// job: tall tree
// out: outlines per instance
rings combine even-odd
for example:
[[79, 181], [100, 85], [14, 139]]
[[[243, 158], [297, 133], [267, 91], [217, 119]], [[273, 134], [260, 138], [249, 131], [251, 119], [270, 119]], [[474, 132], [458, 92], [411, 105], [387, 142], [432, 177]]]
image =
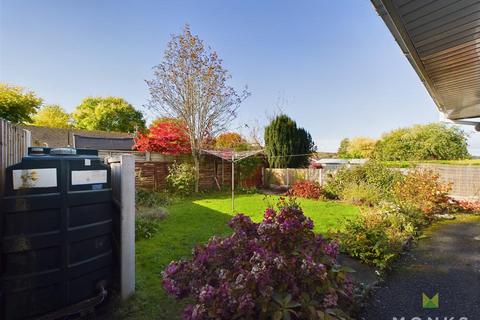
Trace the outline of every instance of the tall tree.
[[345, 138], [341, 140], [337, 153], [337, 155], [338, 157], [343, 159], [350, 158], [349, 153], [348, 155], [348, 150], [350, 142], [351, 141], [347, 138]]
[[240, 134], [235, 132], [225, 132], [216, 137], [214, 145], [216, 149], [233, 149], [239, 151], [244, 151], [248, 149], [249, 147], [248, 143], [244, 137]]
[[32, 121], [31, 117], [38, 109], [42, 103], [42, 99], [38, 97], [32, 92], [18, 86], [11, 85], [4, 83], [0, 83], [0, 118], [8, 120], [14, 123], [27, 123]]
[[302, 167], [308, 165], [310, 156], [311, 153], [315, 152], [316, 148], [310, 134], [304, 128], [298, 128], [296, 122], [283, 113], [272, 120], [269, 125], [265, 128], [265, 150], [270, 166], [276, 168], [290, 168]]
[[33, 124], [37, 126], [41, 126], [59, 128], [69, 128], [70, 124], [71, 117], [63, 108], [58, 105], [44, 105], [32, 118]]
[[350, 158], [364, 158], [362, 159], [370, 158], [375, 147], [377, 140], [367, 137], [358, 136], [360, 137], [355, 137], [350, 140], [347, 150], [348, 156]]
[[225, 129], [232, 119], [236, 116], [236, 112], [241, 103], [249, 94], [246, 88], [239, 93], [227, 84], [230, 76], [215, 51], [205, 46], [204, 42], [197, 36], [192, 34], [188, 25], [184, 29], [182, 34], [172, 36], [164, 55], [164, 61], [154, 68], [154, 79], [147, 81], [151, 97], [148, 106], [164, 116], [177, 118], [185, 123], [190, 142], [192, 155], [195, 167], [196, 179], [195, 189], [198, 193], [200, 154], [206, 140], [210, 136], [214, 136]]
[[125, 99], [118, 97], [86, 97], [72, 114], [75, 127], [88, 130], [99, 130], [125, 132], [132, 132], [145, 129], [145, 121], [142, 112], [138, 111], [129, 103]]

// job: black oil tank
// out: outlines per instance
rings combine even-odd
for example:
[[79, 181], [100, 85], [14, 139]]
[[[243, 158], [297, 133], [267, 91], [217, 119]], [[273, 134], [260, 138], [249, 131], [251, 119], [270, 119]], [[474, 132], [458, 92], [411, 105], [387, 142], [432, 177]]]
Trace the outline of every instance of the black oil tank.
[[1, 263], [0, 278], [1, 284], [0, 319], [29, 319], [82, 302], [98, 295], [100, 289], [110, 286], [112, 275], [112, 221], [113, 213], [110, 168], [101, 162], [96, 151], [65, 148], [56, 149], [44, 148], [29, 148], [29, 155], [23, 158], [22, 162], [6, 169], [5, 193], [0, 214]]

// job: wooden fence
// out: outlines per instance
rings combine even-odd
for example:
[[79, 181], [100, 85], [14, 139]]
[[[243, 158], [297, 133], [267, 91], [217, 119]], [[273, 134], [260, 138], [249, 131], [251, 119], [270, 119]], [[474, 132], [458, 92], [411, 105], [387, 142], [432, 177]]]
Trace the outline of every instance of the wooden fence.
[[300, 180], [307, 180], [316, 182], [322, 185], [324, 181], [327, 170], [323, 169], [315, 169], [311, 168], [299, 169], [286, 168], [282, 169], [278, 169], [266, 168], [264, 171], [264, 185], [267, 186], [275, 185], [280, 186], [291, 186], [296, 182]]
[[30, 131], [18, 127], [3, 119], [0, 119], [0, 198], [3, 193], [4, 179], [4, 173], [6, 168], [21, 161], [22, 157], [26, 155], [31, 144], [31, 135]]
[[120, 264], [120, 293], [122, 298], [125, 299], [132, 295], [135, 290], [135, 163], [133, 155], [122, 155], [120, 156], [107, 158], [106, 161], [111, 167], [111, 181], [113, 198], [119, 214], [114, 220], [115, 228], [114, 232]]
[[[162, 161], [156, 161], [152, 160], [148, 161], [140, 160], [136, 157], [135, 168], [136, 166], [136, 178], [137, 186], [148, 189], [163, 190], [166, 188], [166, 178], [168, 174], [170, 166], [176, 161], [179, 163], [186, 162], [191, 163], [191, 160], [187, 158], [167, 159], [167, 158]], [[212, 190], [224, 188], [229, 188], [231, 184], [231, 162], [223, 160], [211, 155], [205, 155], [201, 157], [200, 168], [199, 186], [201, 190]], [[262, 182], [260, 165], [257, 170], [247, 177], [241, 175], [241, 171], [236, 168], [235, 173], [235, 177], [236, 185], [244, 188], [261, 186]]]

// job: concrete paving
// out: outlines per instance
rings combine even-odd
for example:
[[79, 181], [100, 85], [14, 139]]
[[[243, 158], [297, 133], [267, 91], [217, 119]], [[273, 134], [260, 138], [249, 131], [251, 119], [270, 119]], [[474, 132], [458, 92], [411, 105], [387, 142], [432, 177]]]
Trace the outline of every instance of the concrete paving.
[[[386, 280], [375, 292], [360, 315], [358, 319], [371, 320], [467, 320], [480, 320], [480, 218], [475, 218], [462, 221], [442, 223], [427, 231], [428, 237], [419, 241], [418, 245], [398, 261], [393, 271], [388, 275]], [[422, 294], [430, 298], [439, 293], [438, 308], [429, 309], [423, 307]]]

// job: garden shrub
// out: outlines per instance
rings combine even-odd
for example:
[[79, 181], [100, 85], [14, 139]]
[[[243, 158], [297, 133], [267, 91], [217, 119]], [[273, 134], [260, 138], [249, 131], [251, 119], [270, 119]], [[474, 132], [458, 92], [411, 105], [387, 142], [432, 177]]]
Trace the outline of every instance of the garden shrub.
[[340, 199], [355, 205], [376, 206], [382, 199], [382, 191], [375, 186], [362, 182], [358, 183], [351, 183], [345, 186], [341, 192]]
[[373, 155], [377, 160], [384, 161], [409, 160], [435, 160], [464, 159], [469, 158], [467, 147], [467, 135], [459, 127], [436, 123], [421, 125], [415, 125], [411, 127], [395, 129], [383, 135], [379, 141], [375, 144]]
[[167, 188], [170, 191], [176, 194], [183, 196], [188, 196], [193, 192], [195, 184], [195, 170], [192, 165], [187, 163], [183, 163], [179, 164], [175, 162], [169, 168], [169, 173], [166, 178]]
[[449, 208], [451, 212], [456, 213], [471, 213], [476, 214], [480, 213], [480, 201], [478, 200], [459, 200], [451, 198], [449, 200], [450, 206]]
[[184, 310], [184, 319], [350, 319], [342, 309], [351, 305], [353, 285], [347, 273], [349, 269], [336, 265], [338, 246], [336, 242], [328, 242], [320, 236], [313, 233], [313, 223], [295, 203], [284, 203], [276, 210], [268, 208], [261, 223], [253, 223], [250, 218], [241, 214], [234, 217], [229, 223], [234, 232], [230, 237], [212, 237], [207, 244], [196, 247], [190, 260], [172, 262], [162, 274], [164, 289], [173, 297], [195, 302]]
[[136, 193], [136, 205], [138, 206], [151, 208], [155, 208], [168, 206], [171, 202], [170, 197], [166, 193], [149, 190], [141, 188], [137, 188]]
[[323, 191], [321, 187], [318, 183], [312, 181], [302, 180], [294, 183], [287, 193], [288, 196], [292, 196], [311, 199], [318, 199], [322, 197], [323, 193]]
[[159, 207], [155, 209], [139, 210], [137, 212], [137, 216], [135, 220], [135, 239], [136, 241], [144, 239], [149, 239], [155, 235], [158, 232], [161, 219], [165, 218], [165, 211]]
[[396, 256], [402, 251], [404, 246], [409, 240], [415, 236], [417, 230], [414, 222], [397, 207], [390, 210], [380, 209], [376, 208], [364, 209], [359, 217], [345, 221], [336, 235], [336, 238], [340, 243], [342, 250], [366, 263], [371, 264], [381, 269], [386, 269]]
[[442, 183], [440, 180], [439, 175], [430, 170], [422, 169], [417, 169], [406, 174], [404, 178], [396, 183], [393, 189], [395, 200], [399, 206], [407, 210], [417, 210], [422, 212], [426, 215], [430, 217], [434, 214], [443, 212], [449, 208], [449, 200], [448, 193], [451, 189], [451, 184]]
[[382, 191], [382, 198], [389, 200], [392, 198], [392, 188], [396, 182], [401, 178], [401, 173], [393, 170], [380, 163], [373, 160], [369, 160], [363, 165], [349, 167], [345, 166], [337, 170], [337, 172], [329, 176], [324, 187], [325, 195], [330, 198], [335, 199], [340, 199], [345, 188], [354, 184], [358, 185], [363, 184]]

